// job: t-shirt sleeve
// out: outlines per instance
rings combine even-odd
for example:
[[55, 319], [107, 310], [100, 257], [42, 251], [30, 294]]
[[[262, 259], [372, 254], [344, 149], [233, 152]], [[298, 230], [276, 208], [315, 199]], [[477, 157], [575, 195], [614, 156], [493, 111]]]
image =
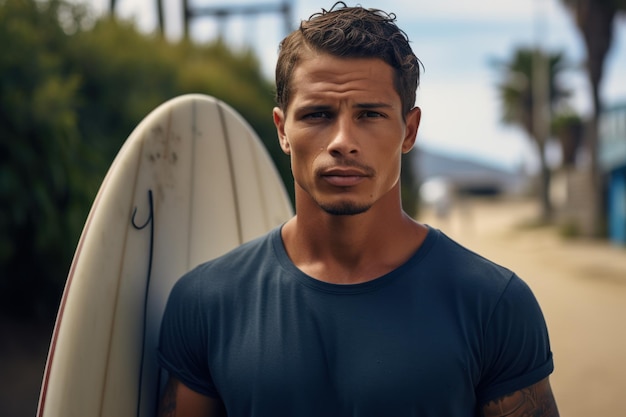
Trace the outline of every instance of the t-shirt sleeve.
[[547, 328], [541, 309], [530, 288], [518, 276], [512, 276], [492, 314], [486, 329], [485, 337], [482, 378], [477, 390], [478, 402], [482, 404], [532, 385], [549, 376], [554, 368]]
[[208, 396], [214, 397], [219, 396], [213, 383], [208, 365], [208, 356], [207, 349], [208, 341], [207, 312], [202, 308], [201, 289], [192, 272], [179, 280], [171, 291], [164, 314], [161, 325], [158, 353], [159, 364], [172, 375], [176, 376], [183, 384], [195, 391]]

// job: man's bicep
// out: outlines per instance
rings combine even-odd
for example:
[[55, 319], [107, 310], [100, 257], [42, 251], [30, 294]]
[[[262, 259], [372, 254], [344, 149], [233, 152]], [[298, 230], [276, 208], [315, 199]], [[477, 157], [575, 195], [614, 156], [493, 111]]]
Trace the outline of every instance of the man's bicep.
[[482, 417], [558, 417], [559, 415], [555, 399], [550, 386], [549, 379], [545, 378], [539, 382], [528, 387], [497, 399], [490, 401], [482, 407]]
[[160, 400], [158, 417], [222, 417], [226, 415], [222, 402], [219, 399], [206, 396], [190, 389], [177, 379], [173, 377], [170, 377]]

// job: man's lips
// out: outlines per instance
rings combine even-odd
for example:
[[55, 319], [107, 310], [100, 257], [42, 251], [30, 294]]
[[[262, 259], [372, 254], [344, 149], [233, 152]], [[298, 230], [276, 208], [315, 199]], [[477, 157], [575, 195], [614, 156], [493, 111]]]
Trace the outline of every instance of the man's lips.
[[330, 169], [322, 172], [321, 177], [330, 184], [335, 186], [342, 187], [347, 187], [356, 185], [368, 178], [369, 176], [368, 174], [356, 169], [351, 168], [349, 169]]

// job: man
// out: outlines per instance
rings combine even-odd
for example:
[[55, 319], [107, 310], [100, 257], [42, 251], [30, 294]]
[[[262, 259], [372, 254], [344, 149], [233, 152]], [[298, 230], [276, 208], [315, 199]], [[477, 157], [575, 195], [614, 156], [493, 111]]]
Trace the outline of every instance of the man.
[[232, 417], [425, 416], [559, 416], [548, 379], [553, 367], [546, 327], [538, 304], [527, 286], [513, 273], [459, 246], [440, 232], [413, 220], [401, 210], [399, 177], [402, 155], [413, 147], [422, 113], [414, 106], [420, 63], [413, 53], [403, 32], [396, 27], [393, 14], [340, 4], [307, 20], [282, 42], [276, 71], [277, 103], [273, 116], [282, 150], [290, 156], [295, 183], [296, 216], [277, 230], [185, 275], [172, 291], [163, 322], [159, 355], [170, 376], [161, 404], [160, 416], [199, 417], [228, 415]]

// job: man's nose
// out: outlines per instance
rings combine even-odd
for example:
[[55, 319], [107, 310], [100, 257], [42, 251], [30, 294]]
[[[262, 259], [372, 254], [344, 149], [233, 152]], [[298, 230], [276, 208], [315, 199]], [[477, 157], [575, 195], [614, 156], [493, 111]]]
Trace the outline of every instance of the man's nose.
[[333, 155], [338, 156], [342, 156], [353, 155], [359, 152], [359, 145], [357, 129], [355, 125], [355, 121], [350, 117], [338, 117], [333, 130], [331, 140], [328, 145], [328, 152]]

